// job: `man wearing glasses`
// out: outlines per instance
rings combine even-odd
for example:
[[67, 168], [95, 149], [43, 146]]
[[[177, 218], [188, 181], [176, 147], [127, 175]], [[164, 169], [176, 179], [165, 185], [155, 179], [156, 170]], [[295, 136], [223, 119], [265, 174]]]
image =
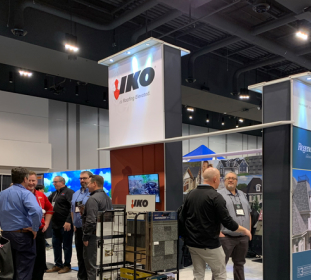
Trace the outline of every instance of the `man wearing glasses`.
[[[250, 217], [251, 210], [250, 206], [245, 194], [241, 191], [236, 188], [238, 180], [237, 175], [233, 172], [228, 172], [225, 177], [225, 188], [218, 191], [226, 201], [226, 205], [230, 215], [236, 222], [249, 230], [251, 229], [251, 215]], [[226, 228], [222, 225], [220, 234], [219, 238], [222, 246], [224, 250], [226, 257], [226, 264], [231, 256], [234, 265], [233, 268], [234, 280], [244, 280], [244, 265], [246, 261], [245, 258], [248, 250], [249, 238], [248, 236], [241, 232], [234, 232]]]
[[89, 191], [87, 187], [90, 181], [90, 178], [93, 174], [89, 171], [82, 171], [79, 178], [80, 182], [81, 188], [73, 194], [71, 205], [71, 212], [73, 223], [75, 235], [75, 243], [79, 268], [77, 276], [78, 280], [87, 280], [87, 274], [84, 262], [83, 255], [83, 243], [82, 239], [83, 235], [82, 226], [82, 221], [79, 208], [83, 205], [85, 205], [90, 196]]
[[[66, 273], [71, 271], [72, 243], [73, 234], [71, 212], [71, 202], [74, 191], [68, 188], [65, 184], [65, 179], [60, 176], [56, 176], [53, 180], [53, 184], [56, 190], [56, 191], [51, 194], [48, 199], [52, 204], [54, 208], [54, 213], [52, 219], [52, 242], [54, 253], [54, 259], [55, 265], [50, 269], [45, 272], [47, 273], [58, 272], [59, 274]], [[64, 252], [64, 258], [65, 262], [63, 264], [62, 257], [62, 247]]]

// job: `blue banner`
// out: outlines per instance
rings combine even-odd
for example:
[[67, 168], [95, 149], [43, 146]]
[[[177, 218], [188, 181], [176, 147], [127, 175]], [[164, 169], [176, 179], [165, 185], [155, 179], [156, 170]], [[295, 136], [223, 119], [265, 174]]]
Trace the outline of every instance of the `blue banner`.
[[296, 127], [293, 127], [293, 168], [311, 170], [311, 131]]
[[293, 280], [310, 280], [311, 278], [311, 250], [297, 253], [293, 253]]

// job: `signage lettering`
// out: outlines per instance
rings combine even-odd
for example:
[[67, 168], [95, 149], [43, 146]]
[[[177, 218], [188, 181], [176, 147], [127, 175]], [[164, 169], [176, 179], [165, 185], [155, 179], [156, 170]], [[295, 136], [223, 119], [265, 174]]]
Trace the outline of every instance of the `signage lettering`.
[[138, 207], [147, 207], [148, 205], [148, 200], [132, 200], [131, 208]]
[[305, 146], [300, 143], [298, 145], [298, 150], [304, 152], [302, 153], [309, 152], [311, 153], [311, 147]]
[[150, 85], [153, 81], [155, 77], [155, 71], [152, 67], [148, 67], [141, 71], [141, 70], [134, 73], [130, 74], [127, 76], [123, 76], [121, 79], [120, 89], [118, 89], [119, 81], [117, 78], [115, 81], [115, 88], [116, 88], [114, 92], [115, 99], [118, 100], [120, 94], [125, 94], [123, 93], [129, 92], [133, 90], [137, 90], [140, 86], [145, 87]]

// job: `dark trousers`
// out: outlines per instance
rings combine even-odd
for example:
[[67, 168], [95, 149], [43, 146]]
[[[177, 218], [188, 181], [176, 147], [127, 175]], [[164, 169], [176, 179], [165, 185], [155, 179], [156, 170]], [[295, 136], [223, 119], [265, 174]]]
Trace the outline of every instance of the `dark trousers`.
[[77, 276], [79, 280], [87, 280], [87, 274], [84, 261], [83, 254], [83, 240], [82, 242], [83, 233], [82, 228], [76, 228], [75, 235], [75, 243], [77, 255], [78, 262], [78, 266], [79, 268]]
[[13, 259], [14, 269], [14, 275], [13, 280], [32, 280], [32, 274], [35, 261], [36, 253], [36, 243], [31, 232], [27, 233], [9, 232], [2, 232], [2, 236], [10, 240]]
[[248, 249], [249, 238], [246, 236], [242, 236], [234, 237], [227, 236], [223, 237], [220, 237], [219, 239], [225, 253], [226, 258], [225, 256], [226, 265], [230, 257], [232, 258], [233, 266], [233, 268], [234, 280], [245, 280], [244, 271], [244, 265], [246, 261], [245, 259]]
[[[60, 229], [53, 229], [52, 238], [52, 242], [54, 253], [54, 260], [55, 264], [57, 267], [61, 267], [66, 266], [71, 268], [72, 247], [73, 232], [73, 228], [69, 231], [64, 231], [64, 227]], [[62, 248], [64, 252], [64, 262], [63, 264], [62, 257]]]
[[41, 229], [37, 232], [36, 243], [36, 256], [33, 273], [32, 276], [32, 280], [43, 280], [43, 276], [45, 272], [46, 268], [46, 254], [45, 237], [43, 232], [42, 234], [42, 229]]
[[96, 270], [97, 250], [97, 242], [96, 235], [92, 235], [88, 243], [88, 246], [84, 246], [83, 251], [84, 260], [88, 278], [88, 280], [96, 280]]

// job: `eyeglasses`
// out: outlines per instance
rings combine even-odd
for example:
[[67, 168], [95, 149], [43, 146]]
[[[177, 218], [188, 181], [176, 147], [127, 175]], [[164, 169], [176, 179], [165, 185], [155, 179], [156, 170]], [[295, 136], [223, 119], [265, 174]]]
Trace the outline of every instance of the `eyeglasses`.
[[79, 180], [86, 180], [90, 178], [91, 177], [81, 177], [83, 178], [79, 178]]
[[55, 184], [61, 181], [54, 181], [51, 183]]
[[238, 179], [233, 177], [227, 177], [229, 178], [225, 178], [225, 180], [233, 180], [234, 181]]

